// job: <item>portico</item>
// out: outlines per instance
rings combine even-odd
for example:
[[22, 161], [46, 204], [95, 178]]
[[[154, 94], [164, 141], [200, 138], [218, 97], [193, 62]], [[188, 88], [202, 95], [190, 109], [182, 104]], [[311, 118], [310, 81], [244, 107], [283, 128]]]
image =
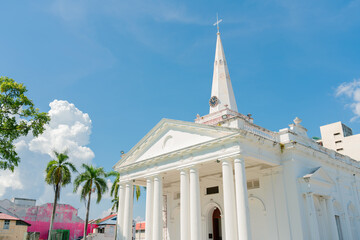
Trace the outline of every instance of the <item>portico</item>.
[[[154, 147], [159, 141], [168, 141], [168, 134], [172, 134], [172, 139], [176, 139], [191, 129], [192, 133], [192, 139], [200, 142], [192, 149], [185, 148], [167, 153], [148, 159], [136, 162], [122, 167], [123, 174], [121, 180], [121, 186], [139, 185], [146, 186], [146, 239], [207, 239], [214, 234], [213, 229], [212, 215], [215, 208], [218, 208], [221, 213], [221, 220], [220, 225], [222, 239], [251, 239], [247, 185], [247, 168], [252, 178], [258, 178], [257, 174], [268, 169], [278, 166], [274, 158], [265, 160], [254, 157], [257, 153], [251, 154], [251, 147], [247, 147], [245, 142], [241, 143], [245, 133], [252, 134], [241, 130], [214, 126], [200, 125], [199, 129], [193, 128], [199, 124], [164, 119], [157, 126], [159, 136], [148, 142]], [[120, 191], [120, 195], [125, 192], [125, 203], [119, 211], [124, 213], [131, 208], [130, 202], [127, 202], [127, 191]], [[273, 150], [273, 144], [272, 140], [267, 140], [270, 148], [267, 155], [271, 156]], [[207, 139], [211, 136], [215, 139], [201, 143], [200, 139]], [[129, 219], [125, 216], [123, 225], [126, 229], [129, 223], [124, 224]], [[240, 151], [249, 148], [247, 154]], [[258, 141], [258, 137], [254, 135], [254, 140]], [[159, 144], [166, 149], [166, 144]], [[150, 146], [146, 151], [152, 151]], [[120, 237], [122, 230], [119, 226]], [[123, 195], [118, 197], [123, 200]], [[163, 226], [167, 225], [167, 231]], [[216, 139], [215, 135], [221, 137]]]

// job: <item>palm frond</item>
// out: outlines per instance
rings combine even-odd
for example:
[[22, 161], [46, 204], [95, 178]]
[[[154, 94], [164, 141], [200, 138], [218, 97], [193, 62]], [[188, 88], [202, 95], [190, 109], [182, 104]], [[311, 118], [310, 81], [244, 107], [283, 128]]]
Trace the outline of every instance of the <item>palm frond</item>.
[[72, 171], [74, 172], [78, 172], [76, 168], [73, 164], [69, 162], [65, 162], [64, 165], [69, 166]]
[[135, 192], [136, 200], [138, 201], [139, 198], [141, 194], [141, 191], [140, 186], [136, 185], [133, 187], [135, 188]]
[[113, 199], [112, 200], [111, 202], [113, 203], [111, 210], [113, 211], [114, 209], [117, 213], [118, 211], [119, 198], [117, 197]]
[[106, 173], [102, 167], [98, 167], [98, 168], [91, 165], [83, 164], [82, 163], [82, 168], [84, 168], [84, 172], [79, 174], [74, 181], [74, 192], [77, 192], [80, 186], [83, 185], [82, 189], [81, 190], [81, 198], [82, 200], [86, 198], [88, 193], [94, 189], [96, 191], [97, 195], [97, 203], [101, 202], [102, 196], [108, 189], [107, 183], [105, 179], [105, 177], [109, 175]]

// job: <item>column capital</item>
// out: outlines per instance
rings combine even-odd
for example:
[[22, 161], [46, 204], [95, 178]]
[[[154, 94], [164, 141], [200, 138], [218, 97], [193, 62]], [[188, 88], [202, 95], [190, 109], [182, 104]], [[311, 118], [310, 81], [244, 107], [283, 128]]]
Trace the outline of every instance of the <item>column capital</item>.
[[231, 158], [225, 158], [223, 159], [219, 159], [223, 165], [225, 163], [231, 164], [233, 161], [233, 159]]
[[225, 165], [225, 167], [228, 166], [229, 166], [232, 170], [233, 166], [231, 158], [230, 160], [223, 160], [221, 163], [223, 169]]
[[176, 170], [180, 172], [187, 171], [189, 171], [189, 166], [182, 166], [176, 169]]
[[189, 173], [189, 169], [187, 168], [181, 168], [183, 169], [179, 169], [180, 175], [184, 175], [182, 174], [188, 175]]
[[149, 183], [153, 182], [153, 177], [147, 177], [146, 180], [147, 183]]
[[237, 153], [237, 154], [229, 156], [225, 156], [217, 159], [217, 162], [236, 162], [234, 161], [240, 162], [244, 162], [245, 160], [244, 155]]
[[244, 163], [245, 161], [244, 157], [237, 157], [234, 159], [234, 163]]
[[132, 185], [134, 180], [132, 179], [127, 179], [125, 180], [121, 180], [119, 181], [119, 185], [123, 185], [130, 184], [131, 183]]
[[198, 172], [199, 171], [199, 167], [196, 165], [192, 165], [194, 166], [189, 167], [189, 173], [194, 172]]
[[163, 177], [163, 173], [159, 172], [161, 173], [153, 173], [143, 176], [147, 179], [146, 180], [150, 179], [154, 179], [156, 177]]

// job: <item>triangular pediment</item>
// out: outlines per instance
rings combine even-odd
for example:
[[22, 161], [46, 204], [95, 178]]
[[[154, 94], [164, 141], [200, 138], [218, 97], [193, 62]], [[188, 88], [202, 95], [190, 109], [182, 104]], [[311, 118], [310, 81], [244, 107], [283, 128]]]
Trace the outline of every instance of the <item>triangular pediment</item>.
[[192, 146], [211, 141], [236, 133], [238, 130], [223, 127], [213, 126], [175, 120], [163, 119], [142, 139], [116, 164], [115, 168], [150, 159], [158, 156], [175, 152]]
[[311, 180], [309, 181], [320, 183], [328, 184], [333, 185], [334, 183], [333, 179], [332, 179], [326, 171], [321, 167], [314, 169], [308, 174], [303, 177], [305, 179], [307, 178]]

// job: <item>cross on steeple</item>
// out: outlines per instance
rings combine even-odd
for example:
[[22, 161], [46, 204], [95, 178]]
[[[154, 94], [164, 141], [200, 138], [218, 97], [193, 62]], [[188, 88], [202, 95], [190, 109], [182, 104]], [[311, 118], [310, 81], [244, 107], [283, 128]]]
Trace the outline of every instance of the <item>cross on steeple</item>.
[[221, 41], [219, 29], [219, 24], [222, 20], [217, 17], [217, 21], [214, 25], [216, 25], [218, 30], [217, 37], [214, 66], [213, 78], [212, 87], [211, 97], [215, 97], [210, 99], [214, 100], [219, 99], [214, 105], [214, 101], [209, 102], [210, 106], [210, 114], [220, 111], [224, 109], [228, 109], [236, 112], [238, 111], [234, 94], [231, 82], [227, 63], [225, 57], [223, 46]]
[[219, 20], [218, 17], [218, 13], [217, 16], [217, 21], [212, 25], [217, 26], [218, 33], [217, 31], [218, 34], [219, 32], [219, 23], [223, 22], [222, 21], [222, 19]]

